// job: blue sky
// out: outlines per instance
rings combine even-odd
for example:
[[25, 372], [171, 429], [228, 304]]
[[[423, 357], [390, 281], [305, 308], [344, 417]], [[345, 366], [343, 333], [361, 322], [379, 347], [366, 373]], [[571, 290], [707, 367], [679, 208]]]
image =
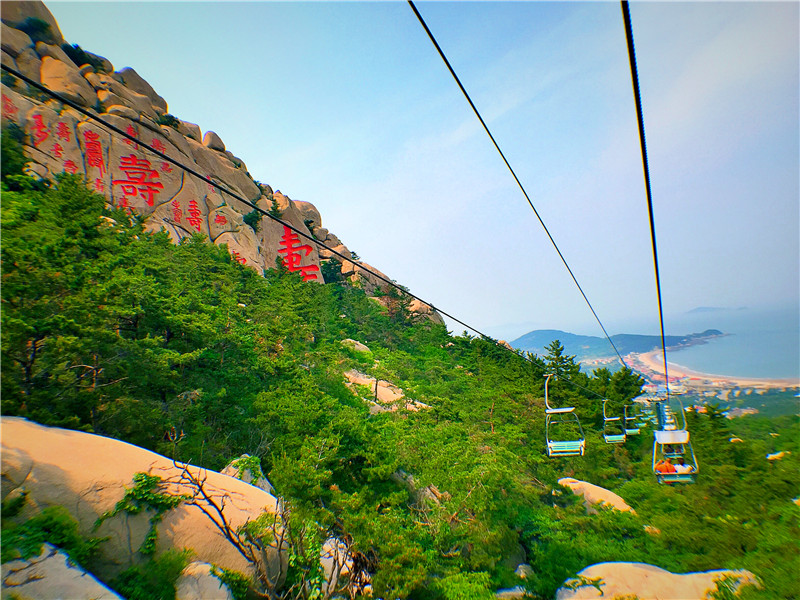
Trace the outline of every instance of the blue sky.
[[[216, 132], [256, 179], [319, 208], [325, 225], [365, 260], [420, 296], [486, 333], [512, 339], [538, 327], [603, 335], [535, 217], [406, 2], [224, 2], [48, 2], [67, 40], [110, 59], [117, 69], [131, 65], [167, 100], [171, 114]], [[699, 306], [737, 307], [800, 306], [800, 248], [798, 62], [799, 3], [791, 2], [634, 3], [631, 8], [645, 118], [667, 331], [672, 317]], [[658, 317], [642, 168], [621, 9], [617, 2], [421, 2], [416, 4], [497, 139], [609, 332], [656, 333]]]

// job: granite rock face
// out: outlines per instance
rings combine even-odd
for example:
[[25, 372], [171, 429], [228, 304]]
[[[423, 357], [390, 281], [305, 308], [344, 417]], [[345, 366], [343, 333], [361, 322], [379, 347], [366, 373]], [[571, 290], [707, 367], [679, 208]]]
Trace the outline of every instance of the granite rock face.
[[214, 574], [214, 569], [212, 565], [200, 562], [191, 562], [184, 570], [176, 583], [176, 600], [233, 600], [233, 596], [230, 590]]
[[608, 506], [618, 511], [636, 513], [620, 496], [602, 487], [583, 481], [572, 478], [563, 478], [558, 480], [559, 484], [570, 488], [574, 494], [584, 497], [584, 504], [590, 514], [598, 512], [593, 506], [598, 505]]
[[[106, 582], [130, 565], [143, 562], [145, 558], [139, 550], [150, 527], [147, 511], [136, 514], [123, 513], [107, 519], [95, 530], [94, 525], [99, 516], [112, 510], [128, 489], [133, 488], [133, 474], [146, 473], [162, 478], [162, 493], [192, 496], [174, 508], [167, 511], [158, 525], [157, 555], [169, 549], [192, 548], [196, 560], [245, 573], [253, 573], [252, 566], [223, 535], [203, 510], [213, 509], [187, 480], [186, 473], [205, 481], [204, 490], [224, 506], [222, 511], [233, 530], [265, 513], [275, 514], [279, 506], [275, 497], [236, 478], [173, 461], [163, 456], [118, 440], [77, 431], [46, 427], [15, 417], [1, 417], [0, 424], [2, 443], [2, 492], [4, 500], [9, 494], [27, 493], [27, 502], [18, 519], [23, 522], [46, 507], [61, 505], [78, 521], [82, 535], [109, 538], [100, 547], [101, 557], [94, 572]], [[285, 559], [274, 550], [265, 559], [268, 572], [279, 578]]]
[[21, 600], [52, 598], [67, 598], [71, 600], [123, 600], [121, 597], [72, 562], [66, 554], [50, 544], [45, 543], [41, 555], [25, 560], [12, 560], [2, 565], [2, 597], [17, 598]]
[[[166, 230], [174, 242], [199, 233], [215, 244], [226, 244], [234, 260], [259, 272], [274, 268], [279, 259], [289, 271], [298, 272], [305, 281], [324, 283], [322, 261], [331, 261], [328, 271], [363, 288], [367, 294], [383, 295], [392, 289], [381, 272], [355, 259], [338, 237], [324, 227], [318, 209], [311, 203], [298, 201], [253, 180], [243, 161], [230, 152], [217, 134], [169, 115], [167, 102], [134, 68], [126, 67], [116, 71], [106, 58], [86, 52], [94, 64], [76, 65], [60, 46], [64, 41], [55, 19], [42, 2], [3, 2], [2, 61], [134, 138], [129, 140], [18, 79], [2, 84], [2, 114], [4, 122], [13, 121], [25, 131], [24, 151], [28, 159], [26, 173], [51, 180], [64, 171], [82, 177], [93, 190], [105, 196], [109, 204], [141, 216], [148, 231]], [[17, 27], [31, 16], [49, 24], [51, 35], [35, 41]], [[410, 307], [411, 317], [443, 322], [435, 309], [416, 301]], [[243, 218], [254, 211], [254, 205], [281, 221], [265, 216]], [[190, 173], [149, 149], [145, 145], [196, 172]]]
[[[710, 597], [708, 593], [717, 589], [717, 582], [727, 577], [736, 581], [736, 588], [746, 585], [758, 585], [754, 576], [751, 572], [743, 570], [721, 570], [681, 574], [675, 574], [664, 569], [643, 563], [607, 562], [589, 566], [578, 573], [578, 578], [582, 578], [583, 584], [573, 582], [557, 591], [556, 600], [586, 600], [598, 598], [636, 597], [657, 600], [704, 600]], [[597, 587], [587, 582], [592, 580], [597, 583]]]

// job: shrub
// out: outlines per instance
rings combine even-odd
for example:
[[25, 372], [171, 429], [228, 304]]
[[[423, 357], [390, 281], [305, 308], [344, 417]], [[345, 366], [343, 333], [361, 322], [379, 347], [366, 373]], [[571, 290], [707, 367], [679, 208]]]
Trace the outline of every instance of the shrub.
[[267, 199], [271, 201], [271, 207], [269, 211], [269, 214], [277, 218], [282, 218], [282, 213], [279, 208], [277, 201], [272, 194], [267, 194]]
[[247, 596], [247, 592], [252, 582], [250, 577], [238, 571], [226, 569], [221, 567], [213, 566], [211, 572], [215, 576], [227, 586], [235, 600], [244, 600]]
[[321, 270], [324, 280], [327, 283], [342, 282], [343, 278], [341, 271], [341, 264], [333, 259], [320, 261]]
[[43, 20], [33, 17], [29, 17], [17, 27], [18, 30], [22, 31], [28, 35], [34, 43], [40, 41], [47, 43], [52, 43], [54, 39], [50, 24]]
[[259, 231], [261, 219], [262, 216], [260, 211], [254, 210], [247, 214], [243, 216], [243, 221], [252, 228], [255, 233]]
[[86, 64], [91, 65], [95, 71], [105, 72], [105, 68], [103, 62], [98, 58], [86, 52], [77, 44], [71, 45], [65, 42], [61, 47], [67, 55], [73, 62], [76, 66], [80, 67]]
[[111, 582], [112, 587], [126, 598], [130, 600], [175, 600], [175, 583], [188, 563], [191, 555], [191, 550], [182, 550], [170, 549], [143, 565], [135, 565], [125, 570]]
[[144, 555], [153, 554], [156, 548], [157, 536], [157, 525], [162, 519], [166, 511], [176, 507], [184, 500], [188, 499], [188, 496], [182, 495], [177, 496], [158, 491], [162, 479], [157, 476], [152, 476], [142, 472], [138, 472], [133, 475], [134, 486], [126, 491], [122, 499], [115, 505], [114, 509], [105, 513], [99, 517], [95, 523], [95, 530], [106, 520], [122, 512], [130, 514], [137, 514], [144, 509], [153, 511], [154, 514], [150, 517], [150, 528], [139, 550]]
[[27, 559], [40, 554], [44, 543], [48, 542], [64, 550], [78, 564], [86, 568], [97, 552], [99, 546], [107, 538], [84, 538], [79, 533], [79, 524], [62, 505], [49, 507], [19, 526], [4, 524], [2, 539], [2, 563], [19, 558]]
[[179, 125], [179, 119], [173, 115], [169, 113], [165, 113], [157, 115], [156, 122], [157, 124], [171, 127], [177, 130]]

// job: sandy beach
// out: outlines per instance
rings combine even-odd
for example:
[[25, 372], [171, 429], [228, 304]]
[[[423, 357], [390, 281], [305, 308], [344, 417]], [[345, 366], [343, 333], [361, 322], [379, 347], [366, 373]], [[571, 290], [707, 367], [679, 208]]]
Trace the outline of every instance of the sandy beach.
[[[691, 389], [724, 388], [784, 389], [800, 386], [800, 379], [779, 379], [735, 377], [697, 372], [678, 364], [668, 361], [670, 383], [679, 383]], [[643, 353], [632, 353], [626, 356], [626, 361], [634, 369], [655, 382], [664, 382], [664, 372], [663, 355], [660, 350]]]

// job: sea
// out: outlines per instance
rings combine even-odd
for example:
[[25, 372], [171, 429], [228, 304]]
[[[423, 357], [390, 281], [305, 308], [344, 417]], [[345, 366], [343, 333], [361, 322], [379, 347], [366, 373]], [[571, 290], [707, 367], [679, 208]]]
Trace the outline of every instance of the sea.
[[800, 311], [794, 307], [774, 309], [751, 309], [747, 308], [731, 309], [699, 309], [676, 316], [665, 317], [666, 334], [683, 335], [717, 328], [727, 335], [709, 340], [708, 343], [667, 352], [669, 362], [677, 364], [699, 372], [711, 374], [744, 377], [780, 379], [800, 379]]

